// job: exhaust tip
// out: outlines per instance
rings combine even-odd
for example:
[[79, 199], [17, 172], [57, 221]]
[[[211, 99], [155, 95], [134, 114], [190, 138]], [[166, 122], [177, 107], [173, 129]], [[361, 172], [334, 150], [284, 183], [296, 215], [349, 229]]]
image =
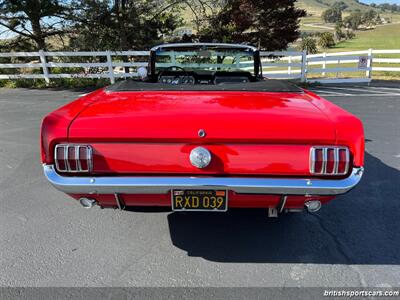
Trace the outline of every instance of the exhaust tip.
[[97, 204], [95, 200], [94, 199], [84, 198], [80, 198], [79, 201], [81, 205], [85, 208], [91, 208]]
[[312, 200], [305, 202], [304, 205], [308, 212], [313, 213], [314, 213], [320, 210], [322, 205], [320, 201], [318, 200]]

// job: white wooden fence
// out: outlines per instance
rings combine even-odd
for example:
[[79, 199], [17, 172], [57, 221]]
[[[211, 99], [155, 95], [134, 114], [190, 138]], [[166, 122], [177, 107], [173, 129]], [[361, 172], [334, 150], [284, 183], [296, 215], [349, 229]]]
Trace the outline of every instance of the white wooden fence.
[[[333, 83], [369, 82], [371, 81], [372, 61], [373, 59], [372, 48], [367, 51], [344, 52], [332, 53], [326, 53], [310, 55], [307, 56], [307, 66], [308, 82]], [[312, 76], [315, 74], [319, 74], [322, 76]], [[348, 76], [339, 76], [342, 74], [346, 74]], [[332, 76], [327, 76], [328, 74]]]
[[[49, 52], [39, 51], [37, 52], [20, 52], [0, 53], [0, 58], [11, 58], [32, 57], [33, 61], [28, 63], [0, 63], [0, 69], [12, 69], [14, 70], [22, 68], [41, 69], [41, 74], [28, 72], [24, 73], [0, 74], [0, 79], [16, 79], [27, 78], [31, 79], [36, 78], [43, 79], [48, 83], [55, 78], [109, 78], [111, 83], [114, 83], [116, 78], [138, 77], [136, 69], [141, 66], [147, 66], [147, 62], [149, 51], [121, 51], [77, 52]], [[78, 73], [54, 73], [50, 71], [53, 67], [66, 68], [82, 68]], [[84, 61], [74, 62], [65, 62], [66, 58], [75, 58], [78, 57]], [[120, 57], [127, 58], [125, 61]], [[93, 60], [96, 62], [87, 62]], [[125, 68], [129, 69], [127, 73]], [[120, 68], [120, 71], [115, 69]], [[121, 59], [115, 59], [116, 57]]]
[[[80, 52], [51, 52], [39, 51], [37, 52], [20, 52], [0, 53], [0, 79], [19, 79], [23, 78], [32, 79], [36, 78], [43, 79], [48, 83], [51, 79], [62, 78], [108, 78], [112, 84], [118, 78], [138, 77], [137, 68], [141, 66], [147, 66], [149, 51], [116, 51]], [[369, 82], [373, 77], [374, 71], [385, 72], [400, 72], [400, 50], [377, 50], [370, 49], [362, 51], [343, 52], [333, 53], [324, 53], [308, 55], [304, 52], [275, 51], [271, 52], [262, 51], [260, 54], [262, 63], [263, 75], [269, 78], [298, 79], [304, 82], [339, 83], [344, 82]]]
[[306, 58], [307, 54], [305, 51], [301, 52], [277, 51], [271, 52], [261, 51], [260, 54], [262, 64], [263, 74], [266, 77], [271, 78], [300, 79], [302, 82], [306, 81], [306, 72], [307, 68], [306, 63], [307, 62]]

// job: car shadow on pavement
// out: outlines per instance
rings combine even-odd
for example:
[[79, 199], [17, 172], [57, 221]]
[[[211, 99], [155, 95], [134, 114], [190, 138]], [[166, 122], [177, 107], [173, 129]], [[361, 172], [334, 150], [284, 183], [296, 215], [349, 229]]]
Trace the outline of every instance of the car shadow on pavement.
[[169, 226], [172, 243], [177, 247], [187, 252], [189, 256], [200, 257], [211, 261], [224, 262], [279, 263], [355, 264], [400, 264], [400, 190], [400, 171], [388, 166], [373, 156], [366, 153], [366, 171], [360, 184], [353, 191], [339, 197], [326, 205], [316, 214], [303, 213], [293, 214], [286, 214], [276, 219], [267, 218], [266, 209], [232, 209], [225, 213], [172, 213], [168, 215]]

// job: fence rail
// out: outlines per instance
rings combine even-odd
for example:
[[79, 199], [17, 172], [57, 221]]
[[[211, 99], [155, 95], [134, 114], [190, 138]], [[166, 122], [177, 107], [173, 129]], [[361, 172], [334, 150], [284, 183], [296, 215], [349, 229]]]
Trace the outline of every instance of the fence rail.
[[[118, 78], [138, 77], [137, 69], [142, 66], [147, 66], [149, 51], [118, 51], [70, 52], [38, 51], [36, 52], [18, 52], [0, 53], [0, 80], [11, 79], [44, 79], [48, 84], [52, 79], [63, 78], [108, 78], [112, 84]], [[327, 83], [336, 82], [369, 82], [373, 77], [374, 71], [381, 72], [400, 72], [400, 49], [390, 50], [382, 50], [368, 49], [368, 50], [345, 52], [312, 54], [307, 56], [306, 52], [284, 51], [260, 51], [262, 66], [263, 76], [270, 78], [298, 79], [302, 81]], [[240, 63], [240, 67], [251, 68], [249, 61], [244, 64]]]

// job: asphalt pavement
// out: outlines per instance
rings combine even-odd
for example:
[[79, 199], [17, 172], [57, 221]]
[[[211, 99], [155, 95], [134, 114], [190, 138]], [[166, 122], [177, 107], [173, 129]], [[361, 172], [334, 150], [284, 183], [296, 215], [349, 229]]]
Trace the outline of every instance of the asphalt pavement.
[[75, 201], [52, 187], [43, 176], [39, 150], [40, 120], [49, 112], [79, 96], [83, 91], [57, 90], [0, 89], [0, 286], [108, 286], [176, 287], [215, 286], [233, 287], [258, 286], [291, 287], [295, 286], [322, 287], [395, 287], [400, 285], [400, 83], [389, 86], [323, 86], [312, 88], [315, 92], [360, 117], [364, 122], [366, 134], [366, 172], [358, 187], [325, 206], [316, 214], [289, 214], [277, 219], [268, 219], [266, 209], [234, 209], [225, 214], [201, 213], [173, 213], [165, 209], [131, 209], [127, 211], [97, 208], [85, 210]]

